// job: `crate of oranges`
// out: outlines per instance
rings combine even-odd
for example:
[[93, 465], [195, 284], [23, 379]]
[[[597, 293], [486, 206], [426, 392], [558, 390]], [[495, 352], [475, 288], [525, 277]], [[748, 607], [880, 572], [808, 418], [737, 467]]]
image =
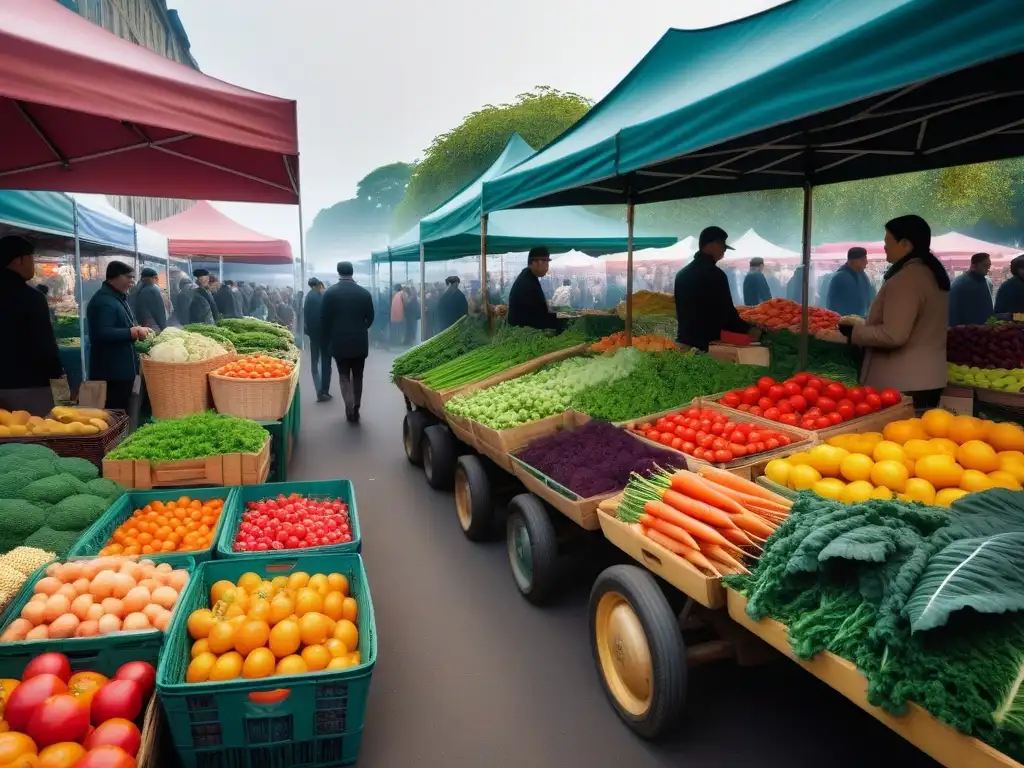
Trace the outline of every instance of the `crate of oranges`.
[[224, 509], [237, 493], [238, 488], [212, 487], [166, 491], [131, 491], [124, 494], [83, 534], [69, 553], [69, 557], [86, 557], [124, 554], [175, 564], [187, 562], [201, 563], [211, 559], [224, 519]]
[[215, 768], [261, 763], [324, 768], [355, 762], [360, 746], [372, 673], [377, 655], [374, 614], [363, 563], [359, 555], [276, 554], [205, 562], [183, 592], [171, 623], [157, 673], [157, 689], [181, 766]]
[[218, 412], [259, 421], [277, 421], [282, 419], [288, 411], [298, 380], [298, 364], [261, 354], [254, 354], [239, 358], [211, 372], [208, 376], [215, 406]]

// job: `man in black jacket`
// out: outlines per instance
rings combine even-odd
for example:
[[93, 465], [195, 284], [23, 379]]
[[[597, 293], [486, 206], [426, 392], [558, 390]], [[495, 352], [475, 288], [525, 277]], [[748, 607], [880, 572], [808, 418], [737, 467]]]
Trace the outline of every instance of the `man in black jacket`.
[[452, 275], [445, 279], [446, 289], [441, 295], [437, 303], [437, 332], [442, 332], [468, 313], [468, 301], [465, 295], [460, 289], [460, 277]]
[[141, 270], [141, 289], [135, 293], [133, 307], [137, 323], [158, 333], [162, 331], [168, 326], [163, 296], [158, 284], [158, 273], [153, 268], [145, 267]]
[[346, 419], [352, 423], [358, 423], [363, 383], [363, 370], [369, 349], [368, 330], [373, 323], [374, 313], [373, 301], [368, 291], [354, 282], [353, 275], [353, 265], [349, 262], [340, 262], [337, 267], [340, 280], [324, 294], [321, 307], [321, 324], [324, 341], [329, 344], [338, 369], [342, 394], [346, 407]]
[[225, 280], [217, 290], [215, 297], [215, 302], [220, 313], [223, 318], [231, 318], [236, 317], [236, 307], [232, 290], [234, 283], [230, 280]]
[[321, 320], [322, 305], [325, 286], [318, 278], [312, 277], [307, 281], [310, 289], [303, 304], [303, 325], [305, 334], [309, 339], [310, 364], [318, 403], [332, 399], [329, 393], [331, 377], [331, 368], [330, 347], [323, 335]]
[[211, 279], [209, 271], [202, 269], [196, 269], [194, 274], [197, 284], [190, 301], [190, 310], [189, 323], [214, 324], [222, 318], [210, 288]]
[[539, 329], [559, 329], [556, 314], [550, 311], [539, 280], [546, 275], [550, 264], [550, 253], [546, 247], [538, 246], [530, 250], [528, 256], [528, 266], [522, 270], [514, 282], [509, 297], [507, 321], [510, 326], [524, 326]]
[[64, 374], [45, 296], [27, 283], [34, 277], [34, 247], [28, 240], [17, 236], [0, 238], [0, 355], [8, 363], [0, 368], [0, 406], [8, 410], [25, 410], [34, 415], [45, 416], [54, 405], [50, 382], [61, 378]]
[[699, 249], [691, 263], [678, 272], [675, 279], [674, 292], [678, 331], [678, 342], [707, 352], [710, 342], [718, 341], [723, 330], [746, 334], [752, 327], [740, 318], [732, 299], [728, 277], [717, 265], [731, 247], [726, 244], [728, 235], [723, 229], [713, 226], [702, 230], [699, 239]]

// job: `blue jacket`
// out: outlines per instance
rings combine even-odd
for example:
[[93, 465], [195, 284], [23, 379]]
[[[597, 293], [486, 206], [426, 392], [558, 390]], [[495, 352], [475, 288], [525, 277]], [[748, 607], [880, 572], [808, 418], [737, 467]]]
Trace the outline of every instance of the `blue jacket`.
[[1024, 279], [1012, 276], [1001, 284], [996, 294], [994, 310], [997, 314], [1024, 312]]
[[855, 315], [866, 318], [870, 307], [875, 297], [875, 292], [865, 272], [856, 272], [845, 264], [835, 271], [829, 284], [826, 299], [826, 308], [842, 316]]
[[[792, 276], [786, 286], [786, 298], [797, 303], [802, 303], [802, 286], [803, 266], [801, 265], [796, 267]], [[815, 282], [813, 271], [809, 284], [808, 306], [816, 306]]]
[[765, 274], [751, 270], [744, 276], [743, 285], [743, 304], [747, 306], [755, 306], [772, 298], [772, 293]]
[[86, 310], [87, 326], [90, 347], [88, 375], [90, 379], [115, 382], [133, 381], [138, 371], [137, 358], [130, 329], [137, 324], [126, 295], [118, 293], [105, 281], [88, 303]]
[[949, 294], [949, 311], [948, 322], [950, 326], [967, 325], [983, 325], [993, 313], [993, 301], [988, 282], [984, 276], [974, 272], [968, 271], [957, 277], [952, 283]]

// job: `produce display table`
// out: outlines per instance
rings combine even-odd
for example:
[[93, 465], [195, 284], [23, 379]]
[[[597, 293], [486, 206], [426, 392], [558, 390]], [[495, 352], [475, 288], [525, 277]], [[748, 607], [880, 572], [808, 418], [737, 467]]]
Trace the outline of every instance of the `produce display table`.
[[271, 461], [268, 482], [283, 482], [288, 480], [288, 470], [293, 454], [299, 431], [300, 409], [300, 394], [298, 384], [288, 411], [283, 419], [274, 421], [258, 421], [271, 435]]

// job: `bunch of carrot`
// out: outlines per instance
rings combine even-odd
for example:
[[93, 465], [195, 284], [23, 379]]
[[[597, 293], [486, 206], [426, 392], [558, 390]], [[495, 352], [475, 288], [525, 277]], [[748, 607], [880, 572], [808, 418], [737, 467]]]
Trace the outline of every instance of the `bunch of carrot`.
[[748, 573], [743, 561], [747, 558], [756, 558], [761, 545], [789, 513], [793, 502], [756, 484], [723, 470], [709, 466], [701, 466], [697, 473], [686, 471], [667, 472], [661, 469], [648, 479], [634, 474], [617, 509], [617, 518], [634, 526], [643, 535], [673, 552], [706, 573], [715, 576], [737, 573]]

